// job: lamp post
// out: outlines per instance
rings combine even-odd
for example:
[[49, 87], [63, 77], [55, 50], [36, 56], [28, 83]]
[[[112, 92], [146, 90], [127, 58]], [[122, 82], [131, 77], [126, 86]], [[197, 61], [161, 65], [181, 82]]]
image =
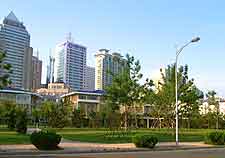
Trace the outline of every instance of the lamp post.
[[176, 55], [175, 68], [175, 89], [176, 105], [176, 111], [175, 109], [176, 115], [176, 143], [177, 147], [179, 145], [178, 130], [179, 127], [178, 126], [179, 121], [177, 120], [179, 119], [178, 116], [179, 116], [178, 111], [178, 90], [177, 75], [177, 63], [179, 54], [183, 51], [182, 50], [190, 44], [196, 42], [198, 42], [200, 39], [200, 37], [195, 37], [197, 38], [194, 38], [190, 41], [184, 45], [179, 49], [176, 51]]

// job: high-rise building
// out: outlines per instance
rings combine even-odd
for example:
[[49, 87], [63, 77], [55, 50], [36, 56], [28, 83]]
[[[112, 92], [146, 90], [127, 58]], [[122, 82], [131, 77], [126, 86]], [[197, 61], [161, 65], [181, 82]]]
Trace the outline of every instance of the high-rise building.
[[96, 61], [95, 62], [96, 66], [95, 67], [95, 89], [99, 90], [103, 90], [108, 86], [112, 84], [113, 76], [114, 75], [120, 73], [124, 68], [126, 61], [120, 54], [115, 52], [111, 54], [108, 49], [101, 49], [96, 53], [95, 57]]
[[12, 82], [12, 83], [11, 87], [23, 89], [28, 90], [30, 90], [32, 85], [32, 67], [29, 65], [32, 65], [32, 58], [33, 50], [30, 46], [30, 36], [23, 23], [23, 22], [19, 21], [13, 12], [9, 12], [11, 13], [0, 22], [0, 43], [1, 49], [5, 51], [6, 53], [5, 63], [11, 64], [13, 72], [10, 74], [10, 78]]
[[40, 88], [41, 87], [41, 83], [42, 69], [42, 62], [39, 58], [39, 54], [37, 51], [37, 56], [33, 56], [32, 59], [32, 73], [33, 71], [32, 80], [32, 90], [34, 91]]
[[85, 87], [85, 78], [86, 58], [86, 54], [87, 48], [84, 46], [73, 43], [71, 39], [72, 38], [68, 39], [64, 42], [56, 46], [55, 55], [55, 68], [56, 72], [55, 74], [55, 78], [57, 82], [63, 82], [67, 84], [71, 89], [72, 90], [77, 90], [84, 89]]
[[85, 77], [85, 89], [88, 90], [95, 90], [95, 68], [94, 67], [86, 66]]
[[49, 58], [49, 65], [47, 65], [47, 73], [46, 84], [53, 83], [54, 83], [54, 79], [55, 81], [54, 76], [54, 72], [55, 66], [54, 68], [55, 62], [55, 58], [54, 57], [50, 55]]

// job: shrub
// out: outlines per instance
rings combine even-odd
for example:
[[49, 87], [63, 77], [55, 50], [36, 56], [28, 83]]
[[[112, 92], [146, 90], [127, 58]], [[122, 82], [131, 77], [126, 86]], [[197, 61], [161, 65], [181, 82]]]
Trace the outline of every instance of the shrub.
[[40, 132], [36, 132], [32, 133], [30, 138], [31, 142], [37, 149], [42, 150], [54, 150], [59, 149], [58, 144], [59, 144], [61, 140], [61, 136], [55, 133], [56, 132], [42, 131], [38, 131]]
[[148, 135], [135, 135], [132, 139], [132, 141], [135, 145], [137, 147], [150, 148], [154, 148], [155, 146], [158, 142], [158, 138], [154, 136]]
[[27, 128], [27, 121], [28, 123], [27, 113], [26, 109], [22, 108], [18, 108], [17, 110], [16, 117], [17, 118], [16, 123], [16, 131], [19, 133], [26, 134]]
[[220, 145], [224, 145], [225, 141], [224, 140], [225, 133], [221, 131], [214, 131], [216, 132], [211, 132], [206, 135], [205, 143], [209, 144]]

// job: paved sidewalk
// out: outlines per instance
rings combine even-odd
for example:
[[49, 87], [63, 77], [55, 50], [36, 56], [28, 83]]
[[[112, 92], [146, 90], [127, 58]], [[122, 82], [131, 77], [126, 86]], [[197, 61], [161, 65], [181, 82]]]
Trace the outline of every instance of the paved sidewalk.
[[[152, 149], [136, 148], [133, 143], [117, 144], [107, 144], [93, 143], [73, 142], [65, 140], [63, 140], [59, 146], [64, 150], [50, 151], [40, 151], [36, 149], [33, 145], [0, 145], [0, 153], [39, 153], [46, 152], [65, 153], [69, 152], [74, 153], [78, 153], [103, 152], [126, 151], [148, 151]], [[177, 147], [175, 143], [167, 142], [163, 142], [165, 143], [160, 143], [153, 149], [151, 150], [171, 150], [182, 149], [180, 150], [189, 149], [193, 149], [212, 148], [216, 146], [204, 144], [203, 142], [184, 142], [180, 143], [178, 147]]]

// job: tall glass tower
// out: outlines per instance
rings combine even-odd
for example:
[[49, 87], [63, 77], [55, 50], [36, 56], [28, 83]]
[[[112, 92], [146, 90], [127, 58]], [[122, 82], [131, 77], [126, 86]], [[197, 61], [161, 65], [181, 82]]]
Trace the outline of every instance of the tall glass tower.
[[13, 73], [9, 75], [12, 82], [12, 87], [17, 88], [29, 90], [31, 89], [32, 81], [31, 77], [32, 73], [32, 67], [29, 65], [32, 65], [32, 56], [33, 50], [30, 46], [30, 36], [28, 32], [22, 22], [19, 21], [13, 12], [9, 12], [11, 13], [0, 22], [0, 34], [1, 46], [0, 44], [1, 49], [5, 51], [6, 53], [6, 57], [5, 62], [11, 64]]
[[81, 90], [85, 88], [85, 78], [86, 58], [86, 54], [87, 48], [84, 46], [77, 44], [76, 44], [70, 39], [69, 39], [64, 42], [56, 46], [55, 55], [55, 68], [56, 72], [55, 74], [55, 78], [57, 82], [63, 82], [69, 86], [72, 90]]

